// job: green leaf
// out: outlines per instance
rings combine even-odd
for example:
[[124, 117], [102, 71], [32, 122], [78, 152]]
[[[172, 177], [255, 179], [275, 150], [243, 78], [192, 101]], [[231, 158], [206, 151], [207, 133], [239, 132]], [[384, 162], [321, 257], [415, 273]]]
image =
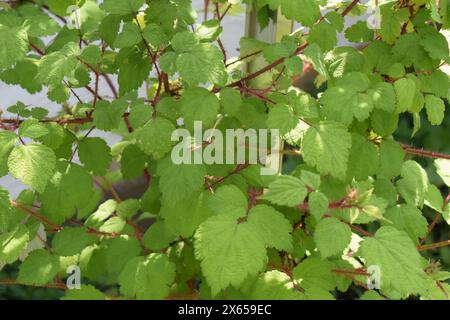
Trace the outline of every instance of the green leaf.
[[154, 24], [149, 24], [143, 29], [142, 34], [143, 38], [145, 39], [150, 46], [150, 47], [154, 49], [158, 49], [168, 44], [170, 39], [169, 38], [164, 31], [164, 30], [160, 25]]
[[442, 159], [436, 159], [434, 162], [434, 166], [436, 167], [436, 171], [438, 175], [439, 175], [446, 185], [450, 187], [450, 160]]
[[104, 294], [93, 286], [91, 285], [81, 285], [80, 289], [71, 290], [67, 290], [65, 294], [61, 299], [62, 300], [81, 300], [79, 301], [86, 300], [105, 300], [106, 298]]
[[176, 127], [169, 121], [163, 118], [158, 117], [147, 122], [144, 127], [137, 129], [133, 135], [138, 142], [142, 150], [148, 155], [153, 156], [154, 159], [160, 159], [167, 153], [171, 150], [173, 143], [171, 139], [172, 134]]
[[404, 159], [405, 153], [400, 144], [394, 141], [390, 140], [383, 140], [380, 147], [380, 164], [379, 175], [385, 177], [391, 177], [396, 176], [400, 174]]
[[346, 175], [349, 154], [349, 150], [351, 146], [351, 136], [346, 129], [344, 125], [331, 121], [323, 121], [313, 127], [309, 128], [304, 137], [302, 143], [302, 147], [304, 159], [307, 164], [316, 167], [319, 172], [324, 175], [329, 174], [338, 178], [342, 178]]
[[284, 64], [286, 68], [286, 72], [290, 75], [292, 76], [297, 75], [301, 75], [303, 72], [303, 63], [302, 59], [298, 56], [294, 56], [287, 58], [284, 60]]
[[117, 215], [123, 219], [127, 219], [132, 217], [137, 213], [140, 208], [140, 204], [138, 200], [136, 199], [128, 199], [119, 203], [117, 207]]
[[335, 28], [338, 32], [342, 32], [344, 28], [345, 24], [345, 17], [344, 17], [340, 14], [339, 13], [334, 11], [329, 11], [325, 16], [326, 20], [330, 22]]
[[447, 204], [444, 209], [443, 211], [443, 215], [442, 215], [444, 219], [447, 223], [449, 226], [450, 224], [450, 205]]
[[115, 39], [114, 43], [114, 47], [119, 48], [133, 47], [134, 46], [140, 43], [142, 40], [141, 32], [139, 28], [135, 23], [129, 22], [124, 25], [121, 33], [119, 33]]
[[315, 217], [317, 221], [320, 221], [323, 215], [327, 212], [329, 205], [329, 201], [327, 197], [321, 192], [319, 191], [315, 191], [310, 194], [308, 199], [309, 207], [311, 214]]
[[367, 23], [366, 21], [359, 21], [354, 24], [348, 28], [346, 29], [345, 34], [346, 37], [349, 41], [357, 43], [361, 42], [365, 42], [369, 41], [373, 39], [374, 34], [373, 30], [368, 28]]
[[361, 295], [360, 300], [385, 300], [377, 291], [369, 290], [367, 291], [366, 291]]
[[0, 176], [3, 176], [8, 173], [7, 163], [7, 159], [9, 155], [10, 152], [18, 140], [18, 138], [15, 133], [8, 131], [0, 131]]
[[442, 213], [444, 205], [444, 199], [442, 198], [441, 191], [435, 185], [431, 184], [430, 184], [428, 188], [427, 193], [425, 199], [425, 205], [426, 205], [431, 208], [440, 213]]
[[26, 58], [15, 64], [14, 68], [8, 69], [1, 73], [0, 72], [0, 77], [3, 82], [10, 84], [19, 85], [30, 93], [35, 93], [41, 91], [43, 85], [36, 79], [38, 68], [36, 64], [36, 59]]
[[53, 174], [56, 162], [56, 158], [54, 152], [46, 146], [34, 144], [29, 144], [27, 145], [21, 145], [14, 148], [8, 158], [8, 167], [11, 174], [16, 178], [20, 180], [25, 184], [33, 187], [37, 192], [43, 192], [48, 182]]
[[336, 255], [341, 254], [344, 250], [350, 243], [352, 233], [350, 227], [346, 224], [342, 222], [337, 219], [332, 217], [333, 218], [326, 218], [319, 221], [317, 225], [315, 230], [314, 239], [321, 254], [323, 258], [325, 258]]
[[135, 144], [128, 145], [123, 151], [120, 162], [121, 164], [121, 172], [124, 179], [134, 179], [142, 175], [146, 166], [147, 161], [149, 160], [147, 155], [140, 150]]
[[407, 33], [402, 35], [395, 43], [393, 50], [394, 58], [401, 63], [406, 66], [412, 66], [412, 65], [418, 69], [427, 69], [431, 62], [431, 61], [423, 47], [420, 44], [420, 36], [416, 33]]
[[8, 229], [11, 217], [12, 211], [9, 192], [4, 188], [0, 186], [0, 234], [6, 232]]
[[336, 286], [335, 279], [332, 273], [332, 264], [326, 260], [322, 260], [317, 257], [308, 257], [295, 267], [293, 274], [294, 279], [297, 280], [301, 288], [305, 289], [307, 291], [311, 290], [330, 291]]
[[20, 265], [18, 278], [17, 279], [18, 282], [31, 285], [44, 285], [48, 283], [57, 275], [59, 268], [59, 262], [57, 257], [52, 255], [46, 250], [35, 250], [30, 253], [24, 262]]
[[290, 0], [281, 0], [281, 9], [283, 14], [289, 19], [294, 19], [304, 25], [309, 27], [313, 25], [321, 16], [320, 12], [320, 8], [318, 2], [314, 0], [298, 0], [294, 1]]
[[253, 225], [263, 239], [267, 247], [272, 247], [278, 250], [290, 252], [293, 250], [292, 239], [290, 232], [292, 231], [292, 227], [288, 220], [279, 212], [271, 207], [266, 205], [257, 205], [251, 209], [248, 215], [248, 223]]
[[450, 89], [450, 80], [448, 75], [440, 70], [436, 70], [422, 78], [422, 91], [427, 93], [431, 93], [442, 98], [446, 98]]
[[50, 100], [61, 104], [66, 102], [70, 97], [70, 90], [66, 87], [62, 85], [55, 85], [54, 87], [50, 88], [47, 94], [47, 96]]
[[248, 293], [251, 299], [258, 300], [302, 300], [303, 298], [302, 293], [296, 290], [292, 281], [287, 274], [276, 270], [264, 272], [250, 288]]
[[109, 147], [103, 139], [99, 138], [85, 138], [79, 142], [78, 149], [78, 153], [80, 160], [85, 166], [87, 170], [91, 171], [95, 174], [100, 176], [105, 175], [110, 165], [112, 160], [111, 151]]
[[181, 100], [181, 112], [185, 125], [190, 129], [194, 128], [194, 121], [201, 121], [203, 128], [207, 128], [212, 127], [216, 119], [220, 106], [218, 98], [213, 94], [204, 88], [196, 87], [184, 91]]
[[381, 25], [380, 34], [383, 40], [389, 44], [392, 44], [401, 33], [401, 20], [398, 12], [393, 11], [391, 4], [386, 4], [380, 8], [381, 10]]
[[153, 253], [145, 257], [137, 257], [129, 261], [123, 270], [119, 277], [120, 292], [127, 298], [135, 298], [140, 300], [161, 299], [165, 298], [170, 292], [170, 287], [175, 279], [175, 266], [165, 254]]
[[154, 251], [165, 249], [163, 248], [169, 247], [171, 242], [177, 237], [172, 235], [168, 229], [163, 221], [158, 221], [151, 225], [147, 230], [144, 235], [143, 240], [145, 247], [151, 250], [156, 250]]
[[[129, 113], [128, 119], [130, 123], [132, 128], [136, 129], [143, 126], [144, 125], [151, 119], [153, 115], [152, 108], [147, 104], [141, 103], [136, 104], [138, 105], [133, 105], [131, 108], [130, 115]], [[160, 107], [161, 103], [162, 102], [158, 103], [157, 107]]]
[[160, 216], [164, 218], [165, 225], [168, 233], [172, 235], [188, 238], [192, 236], [199, 225], [207, 219], [212, 214], [207, 206], [209, 196], [205, 191], [199, 195], [193, 195], [188, 199], [175, 203], [163, 203], [160, 212]]
[[197, 36], [193, 33], [186, 31], [185, 31], [175, 34], [175, 35], [171, 41], [172, 47], [177, 53], [189, 52], [190, 51], [199, 43]]
[[210, 198], [209, 202], [209, 206], [213, 211], [214, 213], [219, 214], [232, 215], [237, 219], [245, 216], [248, 208], [248, 202], [246, 197], [242, 191], [237, 187], [233, 185], [225, 185], [217, 189], [214, 195]]
[[375, 132], [380, 135], [384, 137], [388, 137], [392, 135], [397, 129], [399, 120], [399, 115], [395, 113], [388, 112], [379, 109], [375, 109], [372, 113], [371, 118], [371, 124]]
[[62, 223], [67, 219], [72, 217], [77, 209], [79, 210], [88, 205], [94, 191], [92, 183], [92, 178], [88, 172], [82, 167], [76, 164], [69, 164], [63, 160], [57, 163], [58, 170], [51, 178], [40, 198], [41, 202], [41, 213], [55, 223]]
[[373, 101], [374, 107], [388, 112], [392, 112], [395, 110], [396, 102], [396, 94], [394, 88], [390, 83], [384, 82], [379, 82], [369, 89], [369, 94]]
[[21, 125], [19, 129], [19, 135], [23, 137], [36, 138], [42, 137], [48, 133], [48, 130], [46, 126], [38, 121], [38, 120], [33, 119], [29, 119], [29, 120], [24, 121]]
[[224, 111], [228, 116], [232, 117], [236, 115], [239, 111], [242, 104], [243, 103], [241, 95], [237, 90], [230, 88], [225, 88], [220, 91], [220, 103]]
[[88, 242], [88, 236], [86, 228], [68, 228], [66, 227], [55, 235], [52, 241], [52, 247], [56, 254], [63, 256], [71, 256], [80, 253], [87, 246]]
[[79, 32], [77, 29], [77, 33], [84, 37], [89, 37], [97, 33], [100, 24], [105, 16], [105, 12], [100, 8], [96, 1], [85, 1], [81, 3], [74, 3], [79, 5], [80, 9], [75, 12], [72, 12], [69, 19], [73, 20], [78, 19], [79, 23]]
[[219, 48], [209, 43], [201, 43], [196, 45], [188, 52], [181, 53], [176, 60], [176, 67], [182, 79], [192, 86], [203, 83], [223, 84], [227, 80], [227, 75], [223, 61], [223, 55]]
[[122, 274], [126, 267], [129, 261], [133, 259], [139, 255], [141, 251], [141, 247], [138, 240], [134, 237], [128, 236], [121, 236], [110, 240], [108, 248], [106, 254], [106, 266], [108, 273], [114, 276], [118, 276]]
[[267, 205], [258, 205], [250, 210], [247, 221], [238, 219], [232, 214], [222, 214], [214, 216], [202, 223], [195, 234], [195, 252], [197, 259], [201, 260], [201, 267], [214, 295], [231, 285], [237, 287], [248, 277], [255, 274], [263, 268], [267, 258], [266, 247], [273, 247], [279, 250], [292, 251], [291, 225], [281, 214]]
[[346, 125], [350, 124], [354, 118], [360, 121], [367, 119], [374, 107], [374, 102], [371, 95], [366, 92], [370, 85], [370, 80], [365, 74], [357, 72], [345, 74], [335, 85], [327, 89], [322, 96], [320, 100], [325, 105], [325, 111], [329, 119], [341, 122]]
[[181, 200], [188, 199], [194, 193], [201, 191], [204, 187], [206, 171], [203, 165], [186, 165], [188, 164], [175, 165], [170, 158], [166, 158], [158, 162], [157, 174], [160, 176], [160, 189], [162, 193], [162, 201], [168, 203], [173, 202], [175, 203]]
[[301, 170], [299, 178], [303, 181], [303, 183], [313, 189], [318, 189], [320, 186], [321, 182], [321, 178], [319, 174], [308, 170]]
[[425, 275], [421, 265], [421, 258], [413, 242], [405, 232], [399, 231], [392, 227], [387, 226], [379, 228], [374, 237], [369, 238], [365, 237], [358, 252], [366, 262], [366, 266], [374, 265], [379, 267], [381, 272], [380, 277], [380, 281], [382, 292], [393, 294], [398, 294], [400, 297], [405, 298], [412, 294], [418, 294], [422, 292], [426, 286]]
[[139, 89], [143, 83], [148, 77], [152, 67], [148, 58], [148, 57], [132, 47], [128, 48], [122, 49], [117, 58], [116, 57], [116, 62], [119, 66], [118, 82], [119, 84], [119, 95], [123, 96], [131, 91]]
[[126, 15], [138, 12], [140, 8], [144, 5], [145, 0], [106, 0], [102, 3], [101, 7], [108, 12], [112, 13], [110, 14]]
[[352, 146], [350, 150], [350, 154], [348, 167], [353, 169], [350, 173], [358, 180], [365, 180], [369, 176], [374, 175], [377, 171], [379, 167], [379, 160], [378, 149], [375, 144], [370, 141], [366, 138], [358, 134], [352, 134]]
[[401, 176], [402, 178], [396, 182], [396, 185], [399, 193], [405, 200], [409, 204], [422, 208], [424, 203], [424, 200], [428, 190], [428, 185], [429, 183], [427, 174], [425, 170], [415, 161], [409, 160], [404, 163], [402, 167]]
[[104, 101], [99, 101], [97, 104], [93, 113], [93, 123], [98, 129], [106, 131], [110, 131], [118, 128], [120, 121], [123, 121], [123, 114], [128, 106], [126, 102], [122, 100], [116, 100], [111, 103]]
[[92, 214], [88, 218], [85, 223], [86, 226], [99, 228], [105, 220], [107, 220], [116, 210], [118, 205], [116, 201], [111, 199], [110, 199], [99, 205], [96, 211]]
[[395, 91], [397, 96], [397, 105], [396, 109], [397, 113], [406, 112], [404, 111], [410, 110], [413, 105], [414, 101], [414, 96], [412, 93], [416, 91], [416, 86], [415, 82], [411, 79], [407, 78], [398, 79], [394, 84]]
[[299, 118], [295, 114], [291, 107], [283, 104], [278, 104], [270, 109], [268, 118], [267, 119], [267, 125], [269, 129], [279, 129], [281, 135], [284, 135], [288, 133], [292, 130], [297, 126], [299, 122]]
[[85, 47], [81, 53], [79, 57], [80, 59], [89, 64], [94, 65], [95, 65], [101, 62], [102, 57], [102, 53], [99, 47], [98, 47], [94, 45], [90, 45], [86, 47]]
[[220, 24], [220, 21], [216, 19], [212, 20], [210, 20], [202, 22], [202, 24], [197, 27], [196, 31], [195, 31], [200, 40], [204, 41], [208, 41], [211, 42], [216, 40], [220, 35], [223, 30], [223, 29]]
[[101, 22], [101, 23], [99, 27], [99, 34], [102, 39], [109, 45], [110, 45], [112, 48], [116, 37], [119, 32], [121, 24], [122, 21], [120, 16], [116, 15], [107, 15]]
[[270, 202], [278, 205], [293, 206], [298, 205], [302, 203], [307, 194], [307, 189], [303, 182], [299, 179], [292, 176], [283, 175], [278, 177], [272, 182], [269, 185], [267, 193], [260, 198], [270, 201]]
[[321, 49], [317, 44], [314, 43], [310, 45], [304, 50], [304, 55], [306, 59], [307, 60], [311, 63], [316, 71], [321, 75], [327, 78], [329, 77], [324, 61], [323, 53]]
[[201, 262], [202, 272], [211, 288], [212, 294], [215, 295], [230, 285], [238, 288], [248, 276], [255, 275], [264, 268], [267, 259], [265, 243], [258, 232], [259, 230], [252, 223], [238, 223], [235, 217], [228, 215], [218, 215], [207, 219], [197, 230], [195, 234], [195, 255]]
[[331, 24], [326, 21], [322, 21], [319, 23], [314, 25], [311, 30], [308, 39], [309, 42], [318, 44], [323, 51], [329, 51], [333, 49], [336, 45], [338, 41], [335, 27]]
[[77, 43], [72, 42], [68, 42], [61, 50], [46, 55], [39, 60], [38, 70], [38, 80], [50, 86], [57, 86], [61, 84], [64, 78], [72, 75], [77, 66], [78, 62], [77, 56], [81, 53]]
[[419, 28], [419, 33], [422, 37], [420, 43], [428, 53], [432, 59], [442, 60], [449, 61], [449, 49], [447, 40], [444, 35], [439, 32], [434, 28], [430, 26], [425, 26], [427, 27]]
[[161, 69], [169, 75], [174, 75], [177, 71], [176, 62], [178, 55], [174, 52], [166, 52], [160, 57], [159, 62]]
[[440, 125], [442, 122], [444, 118], [445, 110], [445, 106], [444, 101], [440, 98], [433, 95], [426, 95], [425, 100], [425, 105], [427, 113], [428, 119], [432, 125]]
[[19, 224], [13, 229], [9, 232], [0, 235], [0, 264], [3, 263], [9, 264], [15, 262], [19, 257], [21, 253], [27, 246], [29, 242], [30, 238], [29, 232], [26, 226]]
[[52, 12], [53, 12], [61, 16], [64, 16], [68, 14], [67, 10], [70, 5], [74, 5], [76, 4], [76, 0], [47, 0], [48, 5]]
[[5, 25], [0, 25], [0, 69], [5, 68], [11, 67], [17, 62], [23, 59], [28, 51], [28, 37], [26, 29], [22, 27], [9, 27]]
[[419, 244], [418, 238], [423, 238], [427, 233], [428, 228], [428, 224], [426, 218], [422, 214], [420, 210], [413, 206], [408, 204], [401, 204], [403, 205], [398, 205], [387, 210], [384, 216], [392, 222], [394, 227], [398, 229], [406, 232], [414, 242], [415, 244]]
[[294, 42], [288, 41], [280, 41], [282, 42], [272, 44], [267, 46], [263, 48], [263, 54], [266, 60], [270, 63], [271, 63], [282, 57], [285, 58], [292, 56], [295, 52], [296, 48], [296, 44]]

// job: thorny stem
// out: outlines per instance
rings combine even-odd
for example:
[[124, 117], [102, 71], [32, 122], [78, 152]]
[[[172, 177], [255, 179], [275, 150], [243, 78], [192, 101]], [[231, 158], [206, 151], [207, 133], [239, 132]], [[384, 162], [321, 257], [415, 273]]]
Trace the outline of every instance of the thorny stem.
[[[15, 201], [11, 201], [11, 205], [16, 208], [21, 210], [33, 217], [44, 224], [52, 228], [53, 231], [60, 231], [64, 229], [64, 227], [56, 224], [50, 221], [46, 218], [39, 214], [35, 211], [30, 208], [27, 207], [20, 204]], [[89, 227], [88, 228], [87, 226], [87, 230], [89, 234], [94, 234], [99, 236], [103, 236], [116, 237], [120, 235], [116, 233], [103, 232]], [[73, 222], [82, 225], [82, 224], [76, 221], [71, 221]]]
[[406, 144], [402, 144], [401, 147], [402, 145], [403, 150], [407, 153], [423, 157], [434, 158], [438, 158], [450, 160], [450, 155], [442, 153], [431, 151], [425, 150], [423, 149], [424, 148], [416, 149]]
[[416, 248], [420, 251], [431, 250], [433, 249], [445, 247], [450, 245], [450, 240], [445, 240], [443, 241], [427, 245], [420, 245]]
[[36, 285], [21, 283], [13, 279], [2, 279], [4, 280], [0, 280], [0, 285], [13, 285], [26, 286], [40, 288], [46, 288], [55, 289], [66, 290], [68, 289], [65, 283], [53, 283], [42, 285]]
[[431, 224], [428, 229], [427, 233], [421, 240], [419, 244], [422, 245], [423, 245], [426, 240], [431, 233], [432, 232], [439, 221], [440, 219], [440, 213], [436, 213], [436, 214]]
[[16, 208], [27, 213], [46, 225], [50, 227], [55, 230], [59, 230], [58, 231], [63, 229], [62, 227], [50, 221], [46, 218], [35, 211], [27, 207], [20, 204], [15, 201], [11, 201], [11, 205]]

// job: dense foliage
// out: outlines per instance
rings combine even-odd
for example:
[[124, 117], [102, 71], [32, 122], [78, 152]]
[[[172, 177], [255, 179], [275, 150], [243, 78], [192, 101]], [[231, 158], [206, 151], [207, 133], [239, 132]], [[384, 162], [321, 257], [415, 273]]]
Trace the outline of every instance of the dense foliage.
[[[62, 106], [58, 116], [37, 105], [14, 104], [0, 119], [0, 176], [10, 174], [29, 187], [13, 200], [6, 189], [0, 186], [0, 267], [19, 265], [17, 279], [0, 279], [0, 284], [65, 289], [64, 299], [162, 299], [166, 298], [329, 299], [352, 290], [360, 299], [450, 299], [450, 274], [435, 261], [424, 258], [423, 253], [450, 245], [448, 238], [428, 244], [437, 224], [450, 224], [450, 155], [411, 147], [414, 138], [425, 125], [449, 127], [443, 123], [450, 86], [447, 65], [450, 60], [446, 29], [450, 26], [450, 3], [446, 1], [418, 0], [374, 1], [374, 10], [382, 18], [376, 27], [362, 20], [346, 26], [347, 16], [364, 16], [368, 7], [357, 0], [346, 2], [319, 0], [237, 0], [205, 1], [211, 10], [200, 25], [190, 0], [33, 0], [0, 3], [0, 79], [6, 83], [20, 86], [32, 94], [46, 90], [48, 99]], [[194, 131], [194, 121], [201, 121], [204, 129], [278, 129], [285, 143], [282, 153], [300, 163], [279, 175], [262, 175], [259, 164], [176, 164], [171, 160], [172, 134], [177, 127]], [[243, 3], [256, 6], [259, 25], [265, 28], [276, 11], [304, 26], [273, 44], [250, 38], [240, 39], [240, 57], [230, 57], [220, 41], [222, 19]], [[292, 87], [292, 79], [312, 70], [317, 71], [316, 84], [323, 90], [317, 96]], [[142, 195], [123, 199], [115, 188], [116, 184], [143, 178], [147, 189]], [[410, 117], [414, 128], [408, 145], [392, 138], [399, 128], [399, 117]], [[80, 266], [82, 289], [67, 290], [68, 266]], [[120, 135], [123, 139], [112, 147], [103, 139], [91, 135], [98, 130]], [[432, 158], [434, 175], [431, 180], [418, 159]], [[379, 286], [371, 287], [372, 266], [379, 272]], [[337, 46], [338, 33], [357, 46]], [[248, 72], [244, 65], [254, 61], [262, 67]], [[84, 101], [78, 92], [87, 90], [92, 97]], [[424, 217], [423, 210], [433, 210], [432, 221]], [[201, 139], [200, 149], [207, 149], [211, 141]], [[109, 87], [109, 93], [99, 93], [102, 85]]]

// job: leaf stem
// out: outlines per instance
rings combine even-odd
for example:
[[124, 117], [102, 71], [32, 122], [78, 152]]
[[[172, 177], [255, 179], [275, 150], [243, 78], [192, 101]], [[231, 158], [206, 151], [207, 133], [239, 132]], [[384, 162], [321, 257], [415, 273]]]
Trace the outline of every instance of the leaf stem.
[[438, 158], [450, 160], [450, 155], [442, 153], [432, 151], [424, 150], [423, 148], [417, 149], [416, 149], [411, 146], [406, 144], [402, 144], [401, 146], [405, 152], [411, 154], [423, 157], [434, 158]]
[[450, 245], [450, 240], [446, 240], [444, 241], [443, 241], [427, 245], [420, 245], [416, 248], [420, 251], [431, 250], [433, 249], [445, 247]]
[[15, 285], [32, 287], [39, 288], [48, 288], [53, 289], [68, 290], [67, 286], [63, 283], [51, 283], [43, 285], [39, 285], [27, 284], [19, 282], [13, 279], [2, 279], [4, 280], [0, 280], [0, 285]]
[[48, 219], [29, 208], [20, 204], [15, 201], [11, 201], [12, 206], [25, 212], [32, 216], [41, 222], [54, 229], [58, 231], [63, 229], [64, 228], [60, 226], [48, 220]]

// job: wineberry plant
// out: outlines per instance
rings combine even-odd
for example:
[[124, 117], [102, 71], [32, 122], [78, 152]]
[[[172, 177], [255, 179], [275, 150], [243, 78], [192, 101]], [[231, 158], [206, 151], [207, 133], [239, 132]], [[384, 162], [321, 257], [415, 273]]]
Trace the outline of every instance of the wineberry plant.
[[[450, 240], [430, 241], [438, 224], [448, 231], [450, 220], [450, 155], [415, 146], [414, 137], [424, 124], [442, 127], [450, 94], [448, 29], [450, 25], [450, 2], [445, 0], [351, 1], [304, 0], [206, 0], [200, 15], [189, 0], [26, 0], [0, 2], [0, 80], [34, 94], [44, 92], [50, 104], [61, 106], [57, 114], [39, 104], [18, 102], [4, 108], [0, 114], [0, 176], [10, 175], [27, 187], [16, 198], [4, 187], [0, 187], [0, 266], [13, 276], [0, 278], [0, 287], [17, 285], [61, 289], [63, 299], [333, 299], [346, 296], [356, 299], [450, 299], [450, 272], [427, 254], [450, 245]], [[255, 12], [261, 31], [280, 16], [300, 27], [270, 43], [248, 36], [240, 38], [238, 56], [226, 50], [221, 40], [224, 18], [246, 8]], [[267, 162], [252, 162], [247, 132], [264, 129], [282, 143], [269, 144]], [[181, 141], [187, 158], [206, 151], [217, 161], [174, 162], [174, 151]], [[409, 118], [414, 127], [408, 144], [395, 140], [400, 118]], [[297, 88], [293, 82], [307, 74], [313, 74], [318, 93]], [[243, 141], [231, 148], [216, 132], [245, 132]], [[296, 165], [267, 173], [262, 169], [282, 158]], [[433, 160], [434, 184], [420, 163], [422, 158]], [[212, 130], [203, 136], [194, 134], [196, 123], [201, 123], [203, 131]], [[104, 132], [120, 137], [119, 142], [107, 143]], [[138, 180], [146, 186], [142, 192], [132, 189]], [[236, 158], [244, 140], [244, 161]], [[117, 189], [128, 184], [131, 196]], [[434, 218], [425, 217], [423, 210], [432, 210]], [[176, 135], [181, 128], [189, 137]], [[348, 44], [339, 47], [338, 39]]]

